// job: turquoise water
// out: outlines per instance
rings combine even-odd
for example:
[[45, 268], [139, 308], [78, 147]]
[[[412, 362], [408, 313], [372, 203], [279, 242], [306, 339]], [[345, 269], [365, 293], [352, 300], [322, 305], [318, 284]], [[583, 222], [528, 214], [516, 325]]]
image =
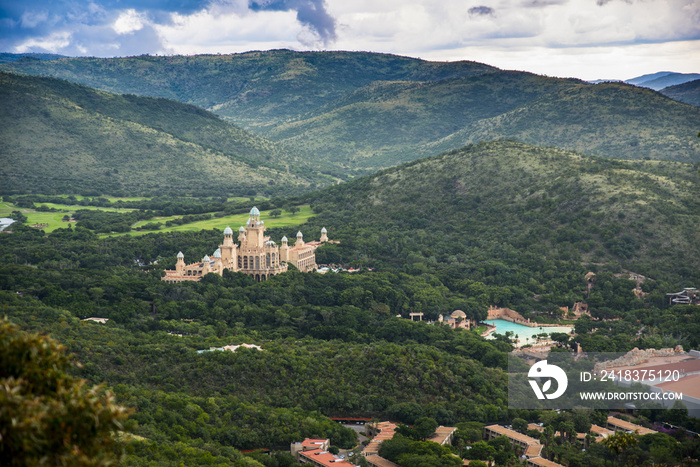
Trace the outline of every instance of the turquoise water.
[[489, 339], [493, 339], [493, 333], [504, 334], [508, 331], [512, 331], [516, 336], [517, 334], [520, 341], [517, 345], [535, 344], [537, 340], [532, 337], [537, 334], [545, 333], [549, 334], [559, 332], [568, 333], [573, 330], [573, 326], [539, 327], [530, 327], [499, 319], [487, 320], [484, 322], [496, 326], [496, 330], [485, 338]]

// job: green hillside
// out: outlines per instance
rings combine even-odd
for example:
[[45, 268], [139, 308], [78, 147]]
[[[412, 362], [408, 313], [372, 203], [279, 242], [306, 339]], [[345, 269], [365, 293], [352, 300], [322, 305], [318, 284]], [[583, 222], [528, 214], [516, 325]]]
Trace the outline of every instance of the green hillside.
[[324, 178], [310, 170], [295, 157], [275, 144], [240, 129], [199, 108], [164, 99], [108, 94], [61, 80], [0, 73], [0, 139], [4, 142], [0, 151], [0, 174], [5, 192], [53, 192], [82, 193], [88, 191], [102, 193], [157, 194], [176, 193], [182, 196], [190, 193], [217, 192], [241, 195], [253, 192], [274, 192], [291, 188], [306, 189], [310, 184], [323, 183]]
[[700, 162], [700, 141], [697, 137], [697, 131], [700, 127], [700, 109], [668, 99], [654, 91], [620, 83], [602, 83], [597, 85], [577, 84], [544, 95], [523, 106], [489, 119], [485, 119], [467, 126], [449, 137], [430, 146], [433, 151], [448, 150], [464, 144], [505, 138], [509, 138], [535, 145], [560, 147], [591, 155], [629, 159], [674, 160], [688, 162]]
[[588, 157], [556, 149], [539, 148], [515, 142], [495, 142], [476, 145], [388, 170], [305, 197], [319, 213], [307, 230], [327, 226], [330, 237], [340, 239], [340, 246], [319, 251], [330, 262], [355, 260], [369, 265], [400, 267], [409, 272], [442, 271], [451, 281], [463, 276], [495, 285], [530, 288], [517, 293], [523, 298], [545, 293], [561, 294], [560, 305], [582, 299], [583, 275], [591, 268], [601, 267], [633, 271], [660, 280], [671, 280], [677, 286], [700, 286], [700, 202], [697, 166], [669, 161], [620, 161]]
[[250, 52], [241, 54], [157, 57], [147, 56], [103, 59], [97, 58], [67, 58], [50, 62], [26, 58], [4, 65], [3, 68], [30, 74], [58, 77], [107, 91], [169, 98], [203, 107], [248, 128], [264, 127], [288, 119], [292, 119], [375, 81], [393, 81], [397, 80], [430, 81], [470, 76], [496, 70], [496, 68], [473, 62], [438, 63], [386, 54], [351, 52], [295, 52], [287, 50], [275, 50], [264, 52]]
[[345, 178], [461, 147], [465, 144], [509, 138], [535, 145], [561, 147], [591, 155], [622, 159], [700, 160], [700, 142], [696, 137], [700, 122], [700, 111], [646, 89], [615, 83], [592, 85], [573, 79], [561, 79], [508, 71], [473, 62], [434, 62], [383, 54], [355, 52], [299, 52], [278, 50], [230, 55], [155, 57], [148, 56], [108, 59], [90, 58], [67, 58], [50, 61], [24, 58], [0, 65], [4, 69], [63, 78], [112, 92], [164, 97], [199, 106], [298, 152], [319, 170]]
[[362, 88], [345, 97], [305, 115], [302, 119], [277, 125], [264, 133], [267, 137], [312, 154], [320, 160], [329, 160], [348, 169], [377, 168], [386, 167], [464, 145], [450, 141], [436, 149], [434, 142], [442, 140], [468, 125], [501, 115], [515, 108], [525, 106], [534, 99], [571, 87], [578, 81], [543, 78], [529, 73], [511, 72], [493, 72], [472, 77], [423, 83], [402, 81], [396, 82], [376, 82]]
[[700, 79], [685, 83], [664, 88], [659, 92], [670, 98], [682, 102], [696, 106], [700, 106]]

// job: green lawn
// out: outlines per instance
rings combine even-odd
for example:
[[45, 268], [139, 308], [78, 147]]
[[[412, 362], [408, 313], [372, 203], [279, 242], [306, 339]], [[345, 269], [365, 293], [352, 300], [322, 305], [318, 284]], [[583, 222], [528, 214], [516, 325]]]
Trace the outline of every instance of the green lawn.
[[41, 203], [36, 206], [45, 206], [49, 208], [54, 208], [62, 211], [63, 212], [69, 212], [71, 213], [81, 209], [90, 210], [97, 210], [115, 212], [129, 212], [135, 210], [131, 208], [112, 208], [92, 206], [70, 205], [65, 204], [47, 203]]
[[8, 203], [0, 202], [0, 217], [8, 217], [14, 209], [15, 210], [17, 209], [12, 205]]
[[51, 232], [59, 228], [66, 228], [69, 222], [63, 222], [62, 219], [66, 212], [38, 212], [22, 209], [21, 211], [28, 219], [26, 223], [28, 225], [49, 223], [49, 226], [43, 229], [46, 233]]
[[[141, 235], [154, 232], [195, 231], [199, 230], [218, 229], [222, 230], [229, 226], [236, 232], [240, 226], [244, 225], [250, 216], [246, 213], [202, 221], [169, 227], [163, 227], [159, 230], [155, 231], [133, 231], [121, 234], [109, 234], [103, 236], [130, 235]], [[300, 211], [293, 215], [285, 211], [280, 217], [274, 218], [269, 215], [269, 211], [261, 211], [261, 218], [265, 223], [265, 227], [287, 227], [301, 224], [307, 221], [313, 214], [309, 205], [300, 207]], [[165, 218], [158, 218], [140, 222], [136, 225], [141, 225], [152, 222], [164, 222], [179, 216], [174, 216]], [[320, 236], [320, 232], [313, 235], [311, 232], [313, 238]]]

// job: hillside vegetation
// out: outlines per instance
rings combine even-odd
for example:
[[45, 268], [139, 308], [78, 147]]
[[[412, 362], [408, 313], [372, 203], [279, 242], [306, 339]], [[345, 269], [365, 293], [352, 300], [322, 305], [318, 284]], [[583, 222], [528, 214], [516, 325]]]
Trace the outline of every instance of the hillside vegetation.
[[554, 146], [608, 158], [700, 161], [700, 141], [696, 137], [700, 122], [700, 110], [666, 98], [650, 90], [620, 83], [588, 84], [576, 79], [561, 79], [503, 70], [473, 62], [430, 62], [391, 55], [355, 52], [297, 52], [279, 50], [231, 55], [205, 55], [188, 57], [68, 58], [46, 61], [25, 57], [0, 66], [5, 69], [64, 78], [108, 91], [170, 98], [202, 107], [250, 130], [296, 150], [323, 172], [346, 178], [482, 141], [511, 138], [539, 146]]
[[336, 249], [319, 250], [319, 254], [357, 259], [373, 265], [395, 265], [410, 271], [441, 270], [501, 285], [514, 281], [524, 285], [523, 274], [532, 275], [531, 292], [538, 295], [553, 285], [546, 277], [581, 274], [560, 290], [566, 294], [577, 294], [583, 284], [582, 276], [597, 265], [634, 271], [656, 279], [671, 280], [678, 284], [698, 285], [700, 260], [700, 202], [697, 166], [667, 161], [618, 161], [588, 157], [556, 149], [538, 148], [520, 143], [504, 141], [474, 145], [440, 156], [417, 161], [305, 197], [320, 214], [310, 222], [314, 225], [332, 227], [328, 236], [342, 240]]
[[700, 106], [700, 79], [665, 88], [659, 92], [666, 96], [675, 100], [696, 106]]
[[310, 170], [293, 155], [273, 143], [238, 128], [199, 108], [164, 99], [114, 95], [56, 79], [15, 75], [2, 72], [0, 78], [0, 139], [4, 142], [0, 151], [0, 173], [4, 192], [36, 192], [160, 194], [225, 193], [241, 195], [259, 192], [284, 192], [290, 189], [305, 189], [318, 183], [326, 183], [323, 177]]
[[495, 117], [478, 121], [434, 145], [434, 149], [446, 150], [463, 144], [505, 138], [509, 138], [535, 145], [554, 146], [572, 150], [591, 155], [629, 159], [673, 160], [688, 162], [700, 162], [700, 141], [697, 137], [697, 130], [700, 126], [700, 109], [668, 99], [657, 92], [620, 83], [602, 83], [597, 85], [577, 84], [545, 94], [525, 105]]
[[432, 81], [474, 75], [498, 69], [474, 62], [433, 63], [411, 58], [385, 54], [345, 52], [295, 52], [288, 50], [275, 50], [264, 52], [251, 52], [240, 54], [157, 57], [149, 56], [104, 59], [96, 58], [66, 58], [49, 62], [30, 58], [21, 58], [5, 68], [31, 74], [58, 77], [110, 92], [135, 94], [168, 98], [210, 109], [246, 127], [263, 127], [285, 120], [295, 118], [374, 81]]

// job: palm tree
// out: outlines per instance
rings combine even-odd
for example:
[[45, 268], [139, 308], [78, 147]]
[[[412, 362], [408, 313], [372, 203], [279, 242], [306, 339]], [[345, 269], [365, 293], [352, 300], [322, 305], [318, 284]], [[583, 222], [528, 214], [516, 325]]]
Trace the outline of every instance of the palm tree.
[[607, 437], [602, 442], [608, 449], [613, 457], [616, 458], [620, 455], [624, 456], [627, 450], [634, 445], [638, 444], [637, 433], [629, 433], [620, 431]]

